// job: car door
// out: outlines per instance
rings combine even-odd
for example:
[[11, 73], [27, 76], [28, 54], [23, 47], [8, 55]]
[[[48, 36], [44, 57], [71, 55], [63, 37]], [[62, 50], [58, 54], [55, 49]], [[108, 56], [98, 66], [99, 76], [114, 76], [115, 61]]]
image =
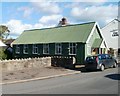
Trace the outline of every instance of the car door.
[[114, 66], [115, 61], [113, 57], [110, 55], [110, 68], [113, 64]]
[[109, 63], [110, 63], [108, 54], [105, 54], [104, 57], [105, 60], [104, 61], [105, 67], [108, 68], [109, 67]]
[[105, 55], [102, 54], [101, 57], [101, 64], [102, 64], [106, 65], [104, 66], [107, 67], [107, 63]]
[[107, 67], [111, 67], [114, 63], [115, 62], [112, 56], [108, 54], [108, 58], [109, 66]]

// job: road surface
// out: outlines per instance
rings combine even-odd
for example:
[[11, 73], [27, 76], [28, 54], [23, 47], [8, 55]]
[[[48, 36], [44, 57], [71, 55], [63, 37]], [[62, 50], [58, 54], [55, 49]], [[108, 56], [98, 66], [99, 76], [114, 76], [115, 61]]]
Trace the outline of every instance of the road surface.
[[118, 94], [118, 80], [120, 80], [120, 74], [118, 74], [118, 68], [111, 68], [106, 70], [102, 72], [101, 71], [93, 72], [83, 72], [79, 74], [77, 74], [65, 76], [53, 78], [42, 80], [33, 81], [21, 83], [11, 84], [3, 85], [2, 88], [3, 94]]

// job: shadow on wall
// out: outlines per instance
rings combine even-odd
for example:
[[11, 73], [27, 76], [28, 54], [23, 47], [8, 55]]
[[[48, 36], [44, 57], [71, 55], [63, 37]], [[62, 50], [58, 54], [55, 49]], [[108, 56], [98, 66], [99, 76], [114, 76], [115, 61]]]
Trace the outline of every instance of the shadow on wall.
[[110, 74], [108, 75], [104, 76], [110, 79], [116, 80], [120, 80], [120, 74]]
[[64, 58], [58, 57], [55, 57], [51, 58], [51, 65], [55, 67], [60, 67], [69, 68], [73, 68], [73, 58], [68, 58], [70, 57]]

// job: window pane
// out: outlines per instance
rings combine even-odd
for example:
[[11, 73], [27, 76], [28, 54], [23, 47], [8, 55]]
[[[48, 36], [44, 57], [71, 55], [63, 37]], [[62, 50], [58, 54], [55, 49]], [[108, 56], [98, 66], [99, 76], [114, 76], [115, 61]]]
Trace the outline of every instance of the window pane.
[[76, 54], [76, 47], [73, 47], [73, 54]]
[[62, 47], [60, 43], [56, 44], [55, 45], [55, 53], [57, 54], [61, 54], [62, 52]]
[[49, 44], [44, 44], [43, 47], [43, 52], [44, 54], [48, 54], [49, 52]]
[[24, 54], [28, 54], [28, 45], [24, 45], [23, 50], [23, 52]]
[[69, 53], [73, 55], [77, 54], [76, 53], [76, 43], [70, 43], [69, 46], [70, 48]]
[[38, 47], [35, 43], [33, 46], [33, 54], [37, 54], [38, 52]]
[[20, 46], [18, 45], [16, 45], [16, 53], [19, 54], [20, 52]]

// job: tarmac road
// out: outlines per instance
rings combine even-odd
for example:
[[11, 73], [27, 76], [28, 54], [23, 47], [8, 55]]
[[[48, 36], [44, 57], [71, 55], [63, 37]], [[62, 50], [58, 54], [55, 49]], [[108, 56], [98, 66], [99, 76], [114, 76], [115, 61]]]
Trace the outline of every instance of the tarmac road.
[[93, 72], [83, 72], [79, 74], [68, 75], [66, 76], [58, 77], [47, 79], [34, 81], [26, 82], [22, 83], [8, 84], [2, 86], [2, 93], [5, 94], [118, 94], [118, 80], [120, 80], [120, 74], [118, 74], [118, 68], [111, 68], [106, 70], [102, 72], [101, 71]]

